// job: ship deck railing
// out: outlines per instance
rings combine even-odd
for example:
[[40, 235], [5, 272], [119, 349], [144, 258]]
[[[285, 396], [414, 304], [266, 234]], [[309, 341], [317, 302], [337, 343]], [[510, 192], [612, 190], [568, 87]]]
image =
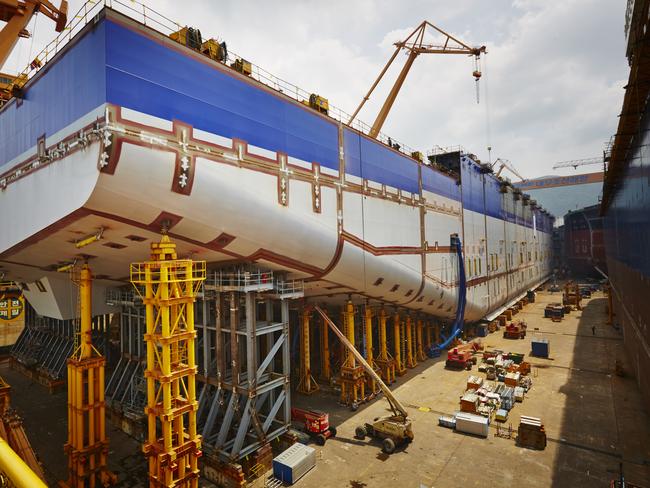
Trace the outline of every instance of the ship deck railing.
[[[136, 0], [87, 0], [69, 22], [62, 32], [41, 50], [16, 77], [29, 79], [47, 64], [59, 52], [104, 8], [109, 8], [125, 15], [163, 34], [168, 35], [183, 28], [182, 25], [140, 2]], [[311, 93], [272, 74], [259, 66], [251, 63], [252, 71], [250, 77], [263, 84], [301, 103], [309, 101]], [[335, 106], [329, 104], [328, 116], [335, 120], [351, 127], [366, 135], [370, 133], [371, 126], [358, 119], [350, 121], [351, 115]], [[409, 156], [414, 152], [412, 148], [380, 132], [375, 139]], [[245, 59], [233, 52], [229, 49], [228, 58]]]

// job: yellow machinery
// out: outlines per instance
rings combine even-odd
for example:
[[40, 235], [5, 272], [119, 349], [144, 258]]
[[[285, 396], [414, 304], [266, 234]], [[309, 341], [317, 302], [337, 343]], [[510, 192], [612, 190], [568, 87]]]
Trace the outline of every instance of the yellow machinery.
[[247, 76], [250, 76], [252, 73], [252, 64], [248, 61], [241, 58], [238, 58], [230, 65], [234, 70]]
[[308, 101], [306, 100], [301, 103], [308, 106], [317, 111], [326, 115], [328, 114], [329, 108], [329, 104], [328, 99], [325, 98], [313, 93], [310, 96]]
[[[370, 137], [376, 138], [380, 131], [414, 61], [419, 54], [457, 54], [473, 56], [475, 60], [475, 67], [473, 75], [477, 83], [481, 76], [478, 64], [481, 53], [487, 52], [485, 46], [477, 47], [471, 47], [427, 21], [423, 21], [405, 40], [395, 43], [396, 48], [393, 54], [347, 123], [351, 124], [367, 101], [401, 50], [408, 52], [408, 57], [381, 109], [369, 132]], [[438, 45], [424, 43], [426, 30], [429, 26], [437, 35], [441, 35], [444, 42]]]
[[202, 39], [200, 30], [190, 27], [186, 26], [177, 31], [170, 34], [169, 37], [173, 40], [185, 46], [195, 50], [201, 50], [202, 46]]
[[[36, 483], [36, 486], [46, 486], [42, 481], [45, 477], [41, 466], [23, 428], [22, 420], [14, 410], [10, 408], [10, 392], [11, 388], [0, 376], [0, 439], [5, 441], [8, 445], [7, 448], [12, 450], [13, 453], [19, 457], [23, 465], [14, 475], [20, 476], [20, 479], [10, 478], [14, 485], [19, 487], [24, 486], [32, 486], [25, 482], [34, 480], [33, 475], [40, 479], [40, 484]], [[0, 472], [8, 476], [9, 474], [7, 470], [4, 466], [0, 465]], [[5, 454], [0, 454], [1, 458]], [[3, 486], [0, 481], [0, 486]]]
[[69, 479], [65, 482], [60, 482], [61, 486], [72, 488], [83, 488], [89, 486], [108, 486], [116, 481], [116, 476], [107, 470], [108, 439], [105, 430], [104, 373], [105, 359], [92, 344], [92, 274], [88, 265], [84, 264], [81, 270], [79, 280], [79, 332], [75, 337], [75, 348], [67, 363], [68, 393], [68, 441], [65, 445], [65, 450], [68, 455]]
[[309, 395], [319, 390], [319, 386], [311, 373], [310, 334], [310, 323], [312, 310], [308, 307], [305, 307], [302, 314], [302, 322], [300, 332], [300, 377], [297, 389], [298, 392]]
[[[323, 318], [342, 343], [350, 355], [358, 362], [360, 366], [376, 383], [380, 388], [389, 404], [393, 415], [374, 419], [373, 424], [367, 423], [356, 428], [355, 435], [362, 440], [366, 435], [382, 439], [382, 450], [388, 454], [392, 453], [398, 444], [410, 443], [414, 438], [411, 421], [405, 409], [371, 366], [356, 349], [354, 345], [336, 326], [317, 305], [315, 309]], [[353, 306], [348, 301], [347, 314]]]
[[[9, 486], [17, 488], [46, 488], [47, 485], [41, 480], [9, 445], [4, 439], [0, 438], [0, 471], [3, 475], [0, 479], [2, 486]], [[8, 478], [9, 483], [6, 483], [5, 477]]]
[[145, 373], [147, 384], [147, 405], [145, 409], [148, 419], [148, 434], [143, 450], [149, 461], [149, 487], [170, 487], [197, 488], [199, 475], [198, 460], [201, 454], [201, 437], [197, 434], [196, 413], [198, 408], [195, 380], [197, 369], [195, 358], [194, 306], [196, 295], [206, 276], [205, 261], [195, 261], [177, 258], [176, 247], [164, 233], [160, 242], [151, 244], [151, 261], [131, 264], [130, 280], [142, 297], [146, 308], [146, 327], [147, 367]]
[[208, 40], [203, 42], [201, 46], [201, 52], [209, 57], [214, 60], [220, 62], [224, 62], [227, 58], [227, 48], [225, 42], [220, 43], [212, 38]]

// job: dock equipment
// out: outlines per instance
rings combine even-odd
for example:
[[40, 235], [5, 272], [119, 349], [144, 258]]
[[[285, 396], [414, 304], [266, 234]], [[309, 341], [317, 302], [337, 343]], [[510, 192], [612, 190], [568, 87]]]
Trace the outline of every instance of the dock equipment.
[[503, 338], [518, 339], [524, 339], [526, 335], [527, 325], [525, 322], [519, 321], [521, 322], [512, 322], [506, 326], [506, 328], [503, 333]]
[[538, 357], [544, 358], [548, 358], [550, 354], [550, 344], [548, 339], [540, 338], [536, 338], [531, 341], [531, 345], [532, 355]]
[[405, 409], [371, 366], [365, 360], [353, 345], [320, 308], [316, 305], [315, 310], [320, 314], [345, 347], [379, 386], [384, 394], [393, 415], [375, 419], [372, 424], [368, 423], [356, 428], [355, 432], [356, 438], [363, 439], [367, 435], [382, 439], [382, 450], [389, 455], [394, 451], [397, 445], [412, 442], [414, 435], [411, 422]]
[[[15, 452], [21, 459], [29, 470], [43, 481], [45, 479], [44, 472], [28, 439], [23, 426], [22, 419], [15, 410], [10, 407], [10, 392], [11, 388], [0, 376], [0, 438], [7, 443], [9, 448]], [[21, 486], [19, 480], [12, 480], [15, 486]], [[7, 473], [0, 464], [0, 472]], [[43, 484], [38, 486], [46, 486]]]
[[[373, 316], [372, 311], [368, 303], [366, 303], [364, 309], [365, 341], [366, 339], [366, 360], [368, 363], [374, 370], [379, 371], [379, 369], [374, 359], [373, 348], [372, 325], [372, 320]], [[367, 382], [371, 395], [374, 395], [377, 391], [377, 387], [374, 379], [370, 376], [367, 377]]]
[[[371, 95], [397, 56], [399, 52], [403, 50], [408, 52], [408, 57], [369, 132], [370, 138], [377, 138], [414, 61], [421, 54], [457, 54], [473, 56], [475, 61], [475, 67], [473, 75], [477, 83], [481, 76], [478, 66], [480, 55], [486, 52], [486, 46], [471, 47], [427, 21], [423, 21], [416, 29], [409, 34], [405, 40], [394, 43], [396, 48], [393, 54], [357, 108], [348, 121], [348, 126], [352, 123]], [[429, 27], [443, 36], [444, 42], [440, 45], [426, 44], [424, 40], [426, 32]]]
[[468, 348], [459, 347], [455, 347], [448, 351], [447, 358], [445, 365], [447, 368], [456, 369], [464, 369], [471, 370], [472, 366], [475, 362], [475, 360], [472, 355], [472, 349]]
[[64, 487], [73, 488], [83, 488], [87, 486], [107, 486], [116, 482], [116, 476], [107, 469], [107, 461], [109, 440], [106, 436], [105, 415], [105, 400], [104, 375], [105, 359], [92, 343], [92, 274], [90, 268], [86, 262], [81, 270], [78, 282], [79, 292], [79, 332], [75, 334], [75, 346], [72, 354], [67, 362], [68, 398], [68, 440], [64, 447], [68, 457], [69, 476], [67, 481], [59, 483]]
[[546, 446], [547, 442], [546, 432], [544, 426], [539, 418], [531, 417], [522, 415], [520, 419], [520, 423], [518, 428], [517, 445], [530, 448], [543, 450]]
[[197, 370], [195, 349], [194, 306], [196, 294], [206, 277], [205, 261], [193, 261], [189, 259], [178, 259], [175, 245], [164, 232], [160, 242], [151, 244], [151, 261], [131, 264], [130, 280], [142, 298], [146, 308], [146, 318], [147, 368], [145, 374], [147, 381], [147, 400], [148, 434], [143, 450], [149, 461], [149, 486], [154, 487], [177, 487], [197, 488], [199, 475], [198, 460], [201, 454], [201, 438], [197, 432], [196, 413], [198, 408], [195, 380]]
[[314, 449], [301, 443], [296, 443], [279, 455], [273, 459], [273, 476], [281, 482], [291, 485], [295, 483], [310, 470], [315, 467], [316, 461], [316, 453]]
[[330, 426], [329, 419], [329, 414], [324, 412], [297, 408], [293, 407], [291, 410], [292, 421], [302, 424], [303, 430], [315, 439], [318, 445], [324, 445], [327, 439], [331, 437], [335, 437], [337, 432], [335, 427]]
[[460, 432], [471, 434], [487, 438], [489, 433], [489, 419], [480, 415], [463, 412], [458, 412], [455, 417], [456, 420], [455, 429]]

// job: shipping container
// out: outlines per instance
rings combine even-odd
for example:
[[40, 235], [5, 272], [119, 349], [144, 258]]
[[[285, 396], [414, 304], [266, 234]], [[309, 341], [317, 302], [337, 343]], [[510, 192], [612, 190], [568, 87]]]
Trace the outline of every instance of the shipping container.
[[289, 484], [293, 484], [315, 466], [316, 462], [316, 455], [314, 449], [301, 443], [296, 443], [273, 459], [273, 473], [274, 477], [283, 482]]
[[481, 436], [487, 438], [489, 430], [489, 419], [482, 416], [462, 412], [456, 413], [456, 430], [460, 432]]
[[533, 339], [531, 342], [532, 355], [538, 357], [544, 358], [548, 358], [550, 354], [550, 344], [548, 339], [544, 339], [540, 338], [541, 339]]

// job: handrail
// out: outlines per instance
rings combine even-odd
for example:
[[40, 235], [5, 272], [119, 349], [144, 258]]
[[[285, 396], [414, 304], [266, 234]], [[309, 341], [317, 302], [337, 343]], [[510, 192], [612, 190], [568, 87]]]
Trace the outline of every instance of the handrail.
[[4, 439], [0, 437], [0, 472], [7, 476], [13, 485], [17, 488], [47, 488], [46, 484], [35, 474], [23, 460], [10, 446]]
[[[30, 78], [44, 66], [49, 61], [81, 31], [103, 8], [107, 7], [119, 12], [163, 34], [168, 35], [181, 29], [182, 25], [156, 11], [137, 0], [87, 0], [68, 23], [64, 30], [42, 49], [28, 65], [16, 77], [16, 81], [21, 77]], [[309, 100], [311, 94], [299, 87], [276, 76], [261, 67], [251, 63], [252, 71], [250, 77], [263, 84], [301, 103]], [[350, 114], [330, 104], [328, 114], [331, 118], [364, 134], [369, 135], [371, 127], [367, 124], [357, 119], [351, 124], [346, 123], [350, 118]], [[408, 156], [415, 152], [412, 148], [381, 132], [375, 138]], [[246, 59], [229, 50], [229, 54], [236, 58]]]

